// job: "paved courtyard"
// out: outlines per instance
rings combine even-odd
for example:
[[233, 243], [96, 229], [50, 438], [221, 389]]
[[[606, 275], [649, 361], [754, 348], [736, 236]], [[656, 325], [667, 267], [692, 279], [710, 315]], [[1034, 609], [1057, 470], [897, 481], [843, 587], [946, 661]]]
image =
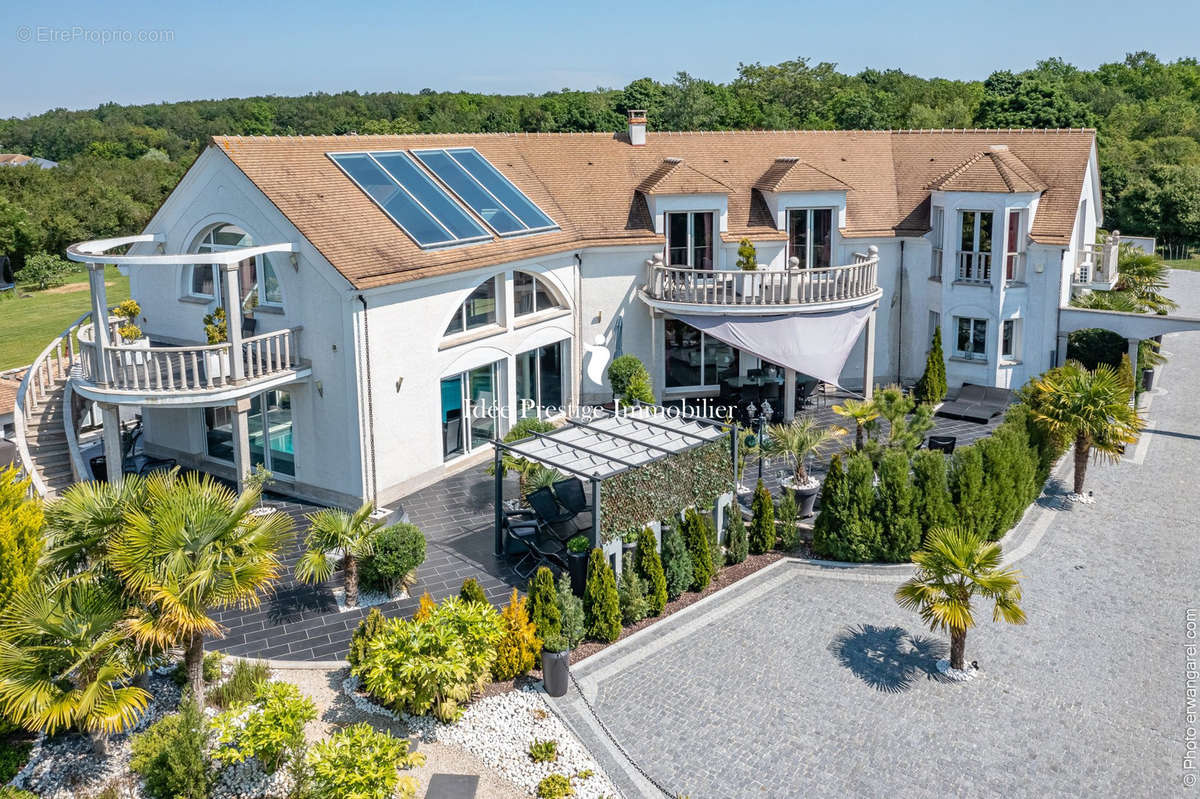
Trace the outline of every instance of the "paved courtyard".
[[[825, 568], [785, 561], [581, 663], [574, 672], [604, 724], [654, 780], [693, 799], [721, 797], [970, 796], [1200, 796], [1200, 790], [1185, 785], [1185, 755], [1186, 614], [1200, 612], [1200, 547], [1196, 474], [1200, 459], [1200, 334], [1179, 334], [1163, 343], [1170, 360], [1147, 411], [1151, 427], [1121, 465], [1093, 465], [1088, 479], [1097, 504], [1072, 506], [1061, 501], [1064, 472], [1005, 542], [1022, 573], [1028, 625], [1017, 627], [992, 623], [988, 612], [967, 638], [967, 658], [978, 660], [983, 675], [968, 685], [945, 683], [934, 666], [947, 650], [947, 640], [922, 628], [916, 615], [898, 608], [891, 594], [908, 573], [907, 567]], [[655, 795], [652, 787], [617, 756], [574, 691], [558, 706], [629, 797]], [[1200, 316], [1200, 274], [1175, 271], [1172, 281], [1184, 315]]]

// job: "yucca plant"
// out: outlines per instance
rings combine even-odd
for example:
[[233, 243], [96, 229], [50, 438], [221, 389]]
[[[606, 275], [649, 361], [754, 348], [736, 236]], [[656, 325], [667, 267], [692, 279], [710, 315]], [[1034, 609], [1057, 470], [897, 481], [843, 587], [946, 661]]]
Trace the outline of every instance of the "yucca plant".
[[1002, 550], [998, 543], [986, 541], [982, 536], [953, 527], [938, 527], [929, 531], [924, 546], [911, 556], [918, 572], [895, 591], [895, 597], [900, 606], [917, 612], [932, 631], [948, 632], [951, 638], [950, 667], [959, 670], [964, 670], [967, 629], [975, 625], [975, 610], [971, 601], [976, 598], [993, 601], [993, 620], [1022, 625], [1027, 617], [1019, 605], [1021, 597], [1018, 571], [1002, 568]]
[[249, 513], [258, 503], [258, 493], [250, 490], [239, 495], [209, 477], [192, 473], [181, 477], [174, 472], [145, 478], [146, 507], [128, 511], [120, 532], [108, 551], [108, 559], [123, 585], [140, 603], [127, 623], [137, 642], [150, 647], [185, 645], [185, 663], [193, 696], [203, 696], [203, 651], [205, 636], [220, 634], [220, 626], [208, 614], [214, 609], [258, 607], [262, 595], [282, 573], [279, 551], [292, 534], [292, 519], [284, 513], [257, 516]]
[[814, 417], [805, 417], [785, 425], [772, 425], [765, 446], [767, 453], [772, 455], [781, 454], [786, 455], [792, 462], [794, 473], [794, 488], [803, 488], [808, 484], [809, 478], [805, 461], [809, 455], [820, 455], [827, 446], [848, 432], [844, 428], [833, 426], [821, 426]]
[[332, 574], [340, 557], [344, 574], [345, 601], [346, 607], [357, 607], [359, 597], [358, 572], [359, 560], [373, 554], [375, 538], [386, 525], [369, 517], [376, 507], [369, 500], [352, 513], [337, 509], [325, 509], [305, 516], [311, 524], [306, 541], [306, 550], [295, 567], [296, 577], [303, 582], [313, 583], [327, 580]]
[[95, 580], [79, 578], [48, 585], [34, 584], [14, 597], [0, 622], [0, 706], [4, 716], [27, 729], [52, 734], [72, 728], [88, 734], [97, 753], [104, 754], [106, 737], [134, 726], [148, 705], [149, 694], [130, 683], [137, 670], [137, 655], [125, 619], [123, 604], [108, 586]]
[[835, 405], [831, 408], [835, 413], [853, 420], [856, 426], [855, 435], [855, 450], [862, 450], [864, 443], [864, 425], [878, 418], [880, 414], [878, 407], [872, 400], [848, 399], [840, 405]]
[[1145, 423], [1130, 403], [1130, 387], [1119, 371], [1105, 364], [1100, 364], [1092, 372], [1076, 361], [1070, 361], [1065, 366], [1050, 370], [1032, 383], [1029, 395], [1033, 416], [1054, 438], [1074, 444], [1074, 494], [1083, 495], [1089, 456], [1116, 462], [1120, 460], [1125, 445], [1135, 442]]

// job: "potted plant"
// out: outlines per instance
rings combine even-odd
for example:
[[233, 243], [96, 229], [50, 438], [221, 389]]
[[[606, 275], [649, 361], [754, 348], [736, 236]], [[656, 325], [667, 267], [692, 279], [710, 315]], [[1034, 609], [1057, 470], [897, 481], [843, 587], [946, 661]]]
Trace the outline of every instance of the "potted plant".
[[[743, 238], [739, 243], [737, 252], [738, 256], [736, 264], [741, 271], [751, 273], [758, 271], [757, 256], [756, 249], [748, 238]], [[750, 274], [735, 278], [740, 289], [737, 293], [746, 296], [756, 296], [760, 293], [762, 280], [761, 276]]]
[[268, 516], [277, 510], [272, 506], [263, 504], [262, 494], [273, 477], [273, 473], [265, 468], [264, 464], [258, 462], [252, 472], [248, 473], [244, 480], [245, 491], [253, 490], [258, 492], [258, 506], [249, 511], [250, 515], [257, 516]]
[[566, 544], [568, 556], [568, 567], [572, 591], [577, 596], [583, 597], [586, 584], [587, 568], [587, 562], [591, 547], [590, 539], [586, 535], [580, 534], [569, 539]]
[[[218, 307], [203, 317], [204, 329], [208, 345], [224, 344], [228, 342], [228, 334], [224, 307]], [[227, 379], [233, 378], [230, 367], [229, 350], [225, 349], [204, 350], [204, 362], [207, 376], [211, 380], [215, 380], [223, 374]]]
[[817, 495], [820, 489], [821, 482], [807, 472], [806, 458], [818, 454], [829, 444], [846, 433], [845, 429], [835, 426], [823, 427], [811, 416], [785, 425], [773, 425], [770, 429], [770, 437], [763, 442], [769, 453], [786, 455], [792, 462], [793, 474], [781, 481], [781, 486], [795, 495], [799, 518], [806, 518], [812, 515]]
[[543, 681], [547, 694], [552, 697], [562, 697], [567, 693], [570, 676], [569, 667], [570, 647], [565, 637], [560, 633], [550, 635], [543, 643], [542, 662]]
[[[117, 344], [124, 348], [135, 348], [148, 349], [150, 342], [136, 322], [141, 313], [140, 305], [134, 299], [127, 299], [116, 306], [113, 313], [122, 320], [116, 330], [118, 339]], [[122, 362], [126, 365], [142, 364], [146, 356], [142, 353], [122, 352]]]
[[630, 530], [624, 532], [621, 537], [622, 545], [622, 556], [628, 554], [632, 556], [637, 546], [637, 532]]

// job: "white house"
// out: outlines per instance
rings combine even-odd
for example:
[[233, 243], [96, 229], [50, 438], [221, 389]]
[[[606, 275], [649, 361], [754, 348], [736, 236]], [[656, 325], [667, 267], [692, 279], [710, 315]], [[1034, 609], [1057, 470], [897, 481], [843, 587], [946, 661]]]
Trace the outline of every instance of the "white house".
[[[849, 131], [646, 133], [644, 115], [633, 112], [628, 134], [501, 134], [215, 138], [138, 237], [77, 245], [68, 254], [93, 267], [93, 308], [103, 311], [103, 265], [128, 267], [148, 340], [123, 345], [112, 326], [81, 325], [82, 368], [71, 379], [71, 391], [96, 402], [115, 431], [118, 406], [140, 406], [148, 452], [232, 477], [262, 462], [297, 496], [348, 506], [368, 496], [383, 504], [473, 461], [519, 416], [612, 398], [599, 367], [620, 349], [646, 362], [658, 398], [718, 396], [722, 383], [776, 363], [787, 377], [782, 397], [789, 415], [804, 374], [856, 390], [920, 376], [934, 328], [942, 327], [950, 382], [1015, 387], [1054, 364], [1060, 353], [1058, 315], [1074, 286], [1112, 286], [1112, 265], [1093, 244], [1101, 213], [1094, 130]], [[206, 344], [203, 317], [221, 306], [227, 311], [224, 341]], [[739, 271], [736, 250], [744, 238], [757, 248], [757, 271]]]

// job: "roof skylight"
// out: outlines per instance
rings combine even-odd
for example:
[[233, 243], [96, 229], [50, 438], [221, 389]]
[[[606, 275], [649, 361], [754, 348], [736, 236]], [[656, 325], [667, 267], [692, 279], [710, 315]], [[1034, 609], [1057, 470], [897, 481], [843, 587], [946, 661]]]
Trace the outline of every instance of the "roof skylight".
[[558, 228], [556, 223], [476, 150], [470, 147], [444, 149], [414, 150], [413, 155], [495, 231], [502, 236], [539, 232]]

